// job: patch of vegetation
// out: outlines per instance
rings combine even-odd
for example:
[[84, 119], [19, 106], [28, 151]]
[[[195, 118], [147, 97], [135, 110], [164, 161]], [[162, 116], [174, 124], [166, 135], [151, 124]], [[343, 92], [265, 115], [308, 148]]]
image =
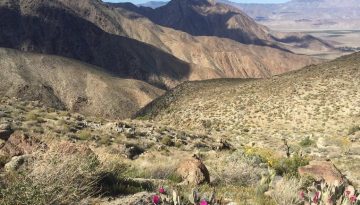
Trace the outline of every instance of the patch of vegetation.
[[298, 154], [298, 153], [293, 154], [291, 157], [283, 157], [278, 155], [273, 151], [269, 149], [263, 148], [250, 147], [245, 149], [245, 154], [249, 157], [255, 157], [259, 158], [262, 162], [266, 163], [272, 168], [275, 170], [277, 175], [292, 177], [298, 177], [298, 168], [302, 166], [308, 165], [310, 160], [307, 158]]
[[309, 147], [313, 145], [315, 143], [313, 139], [312, 141], [309, 136], [303, 139], [303, 140], [299, 142], [299, 145], [302, 147]]
[[304, 166], [308, 165], [310, 160], [305, 157], [301, 156], [297, 153], [292, 156], [288, 158], [281, 158], [272, 162], [271, 167], [275, 170], [277, 175], [286, 176], [290, 178], [293, 177], [299, 177], [298, 172], [298, 168]]
[[88, 140], [90, 139], [92, 135], [91, 136], [91, 131], [89, 130], [81, 130], [77, 132], [77, 134], [80, 140]]
[[167, 146], [174, 146], [175, 144], [173, 140], [170, 136], [165, 136], [161, 139], [161, 143]]
[[76, 204], [81, 200], [97, 193], [96, 185], [99, 180], [98, 170], [99, 164], [96, 158], [88, 155], [85, 156], [76, 154], [64, 157], [61, 153], [50, 152], [36, 160], [34, 164], [25, 171], [18, 173], [7, 173], [3, 181], [3, 186], [0, 192], [1, 204], [36, 204], [40, 205], [55, 204]]
[[360, 126], [354, 126], [350, 128], [348, 132], [348, 135], [352, 135], [359, 131], [360, 131]]

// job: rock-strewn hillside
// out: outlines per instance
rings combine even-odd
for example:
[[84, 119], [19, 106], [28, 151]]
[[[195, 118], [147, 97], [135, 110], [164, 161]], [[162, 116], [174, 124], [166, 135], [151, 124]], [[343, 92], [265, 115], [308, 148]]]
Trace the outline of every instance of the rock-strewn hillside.
[[56, 56], [27, 53], [14, 50], [1, 48], [0, 51], [0, 96], [16, 97], [25, 100], [36, 100], [40, 101], [47, 106], [79, 112], [88, 115], [117, 119], [129, 117], [133, 114], [140, 108], [155, 98], [161, 95], [163, 91], [148, 84], [140, 81], [115, 77], [97, 67], [92, 66], [78, 61]]
[[358, 129], [360, 117], [360, 79], [360, 52], [330, 62], [315, 66], [309, 66], [297, 71], [264, 80], [236, 80], [226, 79], [184, 83], [162, 97], [156, 100], [142, 110], [139, 115], [180, 128], [196, 130], [200, 129], [214, 134], [231, 136], [237, 139], [239, 143], [245, 143], [253, 142], [262, 146], [277, 147], [282, 144], [281, 139], [286, 139], [295, 145], [308, 137], [315, 142], [314, 146], [304, 151], [312, 156], [330, 158], [354, 180], [360, 179], [357, 171], [360, 166], [357, 159], [360, 146]]

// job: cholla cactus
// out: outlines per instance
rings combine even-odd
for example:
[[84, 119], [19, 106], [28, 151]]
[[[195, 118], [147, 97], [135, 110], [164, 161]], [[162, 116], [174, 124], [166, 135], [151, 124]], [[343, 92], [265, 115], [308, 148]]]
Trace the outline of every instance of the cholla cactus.
[[300, 196], [306, 205], [360, 205], [360, 194], [355, 190], [353, 186], [348, 185], [344, 184], [336, 185], [329, 185], [324, 182], [321, 182], [310, 187], [300, 193]]
[[[171, 192], [167, 189], [163, 187], [161, 187], [158, 192], [160, 192], [159, 193], [153, 196], [152, 200], [153, 204], [158, 205], [183, 205], [188, 204], [181, 200], [180, 194], [175, 190]], [[215, 190], [211, 191], [213, 192], [207, 196], [206, 195], [199, 192], [195, 189], [193, 189], [191, 194], [189, 195], [188, 199], [192, 205], [221, 205], [221, 202], [216, 200], [215, 194]]]

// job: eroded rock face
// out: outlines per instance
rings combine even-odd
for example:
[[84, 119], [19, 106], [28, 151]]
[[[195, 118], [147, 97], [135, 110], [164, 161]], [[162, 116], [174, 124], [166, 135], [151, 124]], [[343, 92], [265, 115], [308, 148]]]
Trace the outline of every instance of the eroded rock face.
[[197, 185], [205, 183], [210, 183], [210, 176], [209, 172], [206, 167], [198, 157], [194, 155], [192, 158], [184, 160], [184, 161], [180, 163], [178, 168], [176, 172], [182, 177], [183, 181], [183, 183]]
[[330, 162], [326, 161], [311, 161], [309, 165], [302, 167], [300, 167], [298, 171], [299, 171], [300, 176], [310, 176], [314, 178], [319, 181], [324, 179], [326, 183], [331, 184], [337, 184], [345, 181], [346, 180], [339, 170]]

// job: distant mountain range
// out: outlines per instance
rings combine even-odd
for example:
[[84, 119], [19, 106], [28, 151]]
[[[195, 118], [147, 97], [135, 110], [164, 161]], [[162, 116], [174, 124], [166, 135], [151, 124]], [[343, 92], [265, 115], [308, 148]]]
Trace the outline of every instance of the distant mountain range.
[[[257, 21], [273, 29], [285, 30], [290, 29], [352, 29], [356, 30], [360, 28], [360, 5], [358, 0], [292, 0], [286, 3], [278, 4], [267, 4], [245, 3], [237, 3], [230, 0], [216, 0], [216, 2], [230, 5], [238, 8], [244, 11], [248, 15]], [[138, 6], [157, 8], [165, 5], [169, 2], [161, 1], [154, 2], [149, 2]]]
[[243, 4], [237, 3], [227, 0], [219, 0], [219, 2], [223, 2], [241, 9], [257, 21], [274, 29], [286, 30], [287, 29], [354, 29], [356, 30], [360, 28], [360, 5], [358, 0], [294, 0], [281, 4]]
[[151, 1], [141, 4], [137, 4], [140, 6], [153, 8], [157, 8], [165, 5], [169, 2], [163, 1]]

